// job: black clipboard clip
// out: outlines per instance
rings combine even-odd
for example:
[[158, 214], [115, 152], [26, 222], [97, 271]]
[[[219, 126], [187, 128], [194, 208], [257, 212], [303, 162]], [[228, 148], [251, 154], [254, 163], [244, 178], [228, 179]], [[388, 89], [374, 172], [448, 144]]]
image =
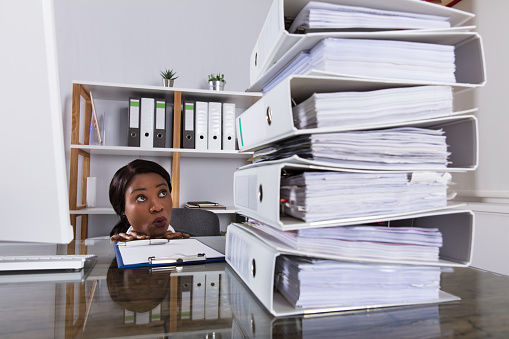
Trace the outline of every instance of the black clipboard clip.
[[174, 255], [169, 257], [148, 257], [148, 260], [151, 265], [166, 264], [171, 264], [189, 262], [201, 261], [205, 261], [206, 257], [205, 253], [199, 253], [195, 255], [186, 255], [178, 254], [178, 253]]

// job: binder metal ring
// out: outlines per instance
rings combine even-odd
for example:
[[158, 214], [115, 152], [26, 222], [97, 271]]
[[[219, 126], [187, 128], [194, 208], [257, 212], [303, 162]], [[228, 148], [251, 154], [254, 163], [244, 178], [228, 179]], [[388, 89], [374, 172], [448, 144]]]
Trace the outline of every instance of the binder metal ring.
[[258, 197], [260, 202], [262, 202], [263, 198], [263, 189], [261, 183], [259, 187]]
[[251, 269], [253, 278], [256, 276], [256, 263], [255, 259], [252, 259]]
[[270, 107], [271, 106], [267, 107], [266, 115], [266, 119], [269, 126], [271, 125], [272, 119], [272, 111]]

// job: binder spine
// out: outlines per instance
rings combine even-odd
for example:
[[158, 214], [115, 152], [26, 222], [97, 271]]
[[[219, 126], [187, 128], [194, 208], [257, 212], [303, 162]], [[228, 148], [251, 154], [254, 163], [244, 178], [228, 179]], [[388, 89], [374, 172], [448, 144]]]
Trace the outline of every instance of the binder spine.
[[140, 148], [144, 148], [146, 149], [153, 148], [154, 144], [153, 134], [154, 130], [155, 103], [155, 99], [151, 98], [141, 98], [140, 109], [141, 122], [140, 127]]
[[225, 259], [228, 263], [250, 289], [268, 310], [273, 314], [274, 277], [276, 257], [280, 254], [276, 250], [241, 229], [235, 224], [229, 224], [227, 233]]
[[213, 150], [221, 150], [221, 139], [222, 121], [221, 103], [217, 102], [209, 102], [209, 110], [208, 133], [208, 149]]
[[155, 117], [153, 141], [153, 146], [159, 148], [164, 148], [166, 139], [166, 104], [165, 100], [156, 100], [155, 105]]
[[224, 103], [223, 106], [222, 129], [222, 150], [235, 150], [235, 104], [231, 103]]
[[196, 104], [195, 114], [196, 130], [196, 150], [208, 150], [208, 102], [201, 102], [197, 101]]
[[183, 128], [182, 137], [182, 148], [191, 149], [195, 149], [195, 140], [194, 117], [194, 110], [195, 106], [194, 102], [185, 102], [184, 106], [182, 124]]
[[140, 147], [140, 100], [136, 98], [129, 98], [129, 118], [128, 141], [128, 146], [133, 147]]

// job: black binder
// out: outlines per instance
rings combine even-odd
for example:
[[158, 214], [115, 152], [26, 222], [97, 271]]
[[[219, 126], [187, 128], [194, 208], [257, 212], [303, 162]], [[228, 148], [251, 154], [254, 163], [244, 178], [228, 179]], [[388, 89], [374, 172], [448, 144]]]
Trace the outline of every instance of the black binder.
[[140, 147], [140, 98], [129, 98], [129, 111], [128, 146], [135, 147]]
[[195, 106], [194, 102], [185, 102], [183, 111], [182, 112], [182, 148], [193, 149], [195, 148], [195, 143], [194, 112], [194, 106]]

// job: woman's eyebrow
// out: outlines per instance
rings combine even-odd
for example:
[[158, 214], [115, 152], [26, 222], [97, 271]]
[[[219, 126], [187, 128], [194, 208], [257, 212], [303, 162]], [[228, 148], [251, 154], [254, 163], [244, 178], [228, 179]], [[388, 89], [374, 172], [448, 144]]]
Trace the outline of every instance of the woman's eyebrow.
[[[143, 187], [141, 188], [137, 188], [132, 190], [131, 193], [132, 194], [138, 191], [144, 191], [148, 189]], [[168, 187], [167, 183], [163, 182], [164, 183], [161, 183], [157, 185], [156, 184], [156, 188], [158, 188], [162, 186], [164, 186]]]

